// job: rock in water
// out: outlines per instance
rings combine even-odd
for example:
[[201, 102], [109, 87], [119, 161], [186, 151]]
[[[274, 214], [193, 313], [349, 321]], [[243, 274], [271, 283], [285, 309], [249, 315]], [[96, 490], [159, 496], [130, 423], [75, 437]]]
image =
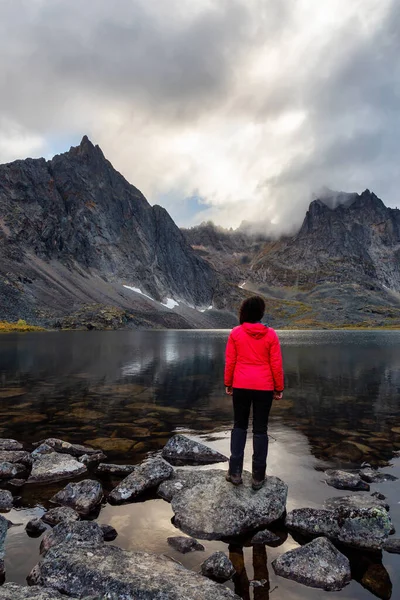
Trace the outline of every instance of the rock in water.
[[15, 477], [25, 472], [26, 468], [24, 466], [17, 463], [14, 464], [10, 462], [0, 462], [0, 480], [5, 479], [10, 479]]
[[390, 553], [400, 554], [400, 539], [392, 538], [393, 539], [388, 538], [383, 545], [383, 550], [384, 550]]
[[0, 490], [0, 511], [8, 511], [12, 509], [13, 505], [13, 497], [11, 493], [7, 490]]
[[48, 454], [40, 455], [34, 460], [30, 477], [28, 478], [27, 483], [38, 483], [53, 482], [75, 477], [87, 471], [86, 467], [70, 456], [55, 452]]
[[[47, 589], [37, 586], [29, 587], [23, 586], [13, 583], [5, 583], [0, 589], [0, 600], [65, 600], [65, 596], [53, 589]], [[70, 597], [69, 600], [73, 600], [75, 599]]]
[[325, 538], [316, 538], [316, 539], [301, 547], [290, 551], [280, 556], [272, 562], [273, 569], [277, 575], [293, 580], [308, 586], [323, 589], [327, 591], [339, 591], [350, 582], [351, 578], [350, 564], [348, 559], [344, 555], [340, 553], [330, 541]]
[[295, 530], [304, 535], [315, 536], [325, 536], [334, 539], [338, 538], [339, 532], [338, 515], [336, 512], [324, 509], [308, 508], [301, 508], [299, 509], [295, 509], [287, 514], [285, 521], [285, 525], [289, 529]]
[[337, 470], [326, 470], [327, 479], [326, 480], [327, 484], [338, 489], [351, 490], [362, 490], [369, 491], [370, 487], [367, 483], [362, 480], [358, 474], [350, 473], [345, 471]]
[[201, 568], [201, 573], [205, 576], [220, 582], [224, 582], [230, 579], [236, 572], [234, 567], [232, 563], [222, 550], [214, 553], [207, 559], [202, 563]]
[[119, 483], [112, 491], [109, 496], [109, 500], [114, 503], [123, 503], [121, 502], [132, 500], [148, 489], [158, 486], [163, 481], [169, 478], [173, 471], [173, 467], [159, 457], [147, 460], [136, 467], [134, 471]]
[[13, 439], [7, 439], [1, 438], [0, 441], [0, 450], [3, 451], [15, 451], [22, 450], [23, 447], [22, 444], [17, 441]]
[[89, 447], [77, 444], [73, 444], [60, 439], [54, 438], [48, 438], [40, 442], [40, 444], [44, 444], [52, 448], [57, 452], [61, 454], [68, 454], [75, 457], [79, 457], [86, 454], [90, 455], [93, 454], [98, 454], [100, 450]]
[[50, 510], [43, 514], [41, 518], [43, 521], [51, 526], [54, 526], [62, 522], [74, 522], [79, 520], [80, 518], [79, 514], [73, 508], [61, 506]]
[[38, 537], [47, 529], [46, 526], [43, 521], [39, 518], [36, 518], [31, 520], [27, 523], [26, 528], [27, 534], [31, 537]]
[[324, 501], [325, 508], [329, 510], [334, 510], [338, 508], [367, 508], [382, 507], [389, 511], [389, 506], [387, 502], [375, 496], [360, 491], [358, 494], [354, 495], [343, 496], [330, 498]]
[[4, 462], [13, 463], [18, 463], [23, 464], [30, 467], [32, 463], [32, 459], [30, 453], [22, 450], [4, 451], [3, 449], [0, 453], [0, 463]]
[[34, 570], [34, 579], [40, 579], [45, 587], [51, 586], [70, 596], [80, 597], [84, 595], [97, 597], [136, 598], [151, 600], [156, 598], [194, 600], [241, 600], [232, 591], [203, 577], [164, 557], [144, 552], [129, 552], [115, 546], [95, 545], [78, 545], [68, 542], [50, 548], [43, 560]]
[[60, 523], [52, 529], [47, 531], [42, 540], [40, 552], [45, 555], [51, 547], [66, 543], [76, 546], [84, 545], [96, 546], [104, 544], [104, 534], [102, 528], [95, 522], [83, 521], [77, 522], [68, 522]]
[[178, 551], [184, 554], [194, 551], [204, 551], [205, 549], [203, 545], [199, 543], [196, 539], [190, 537], [180, 536], [173, 537], [168, 537], [167, 540], [168, 544]]
[[38, 446], [35, 449], [31, 454], [32, 459], [35, 459], [37, 456], [46, 454], [50, 454], [54, 452], [55, 452], [54, 448], [44, 443], [43, 443]]
[[396, 481], [398, 478], [392, 474], [380, 472], [374, 469], [370, 468], [366, 468], [360, 470], [359, 474], [361, 478], [368, 483], [377, 483], [389, 481]]
[[131, 473], [135, 470], [136, 465], [120, 465], [100, 463], [97, 468], [97, 473], [115, 475], [127, 475]]
[[197, 471], [193, 470], [177, 469], [171, 475], [170, 479], [163, 481], [159, 486], [157, 492], [164, 500], [170, 502], [175, 494], [180, 492], [185, 488], [202, 482], [206, 483], [208, 481], [210, 471]]
[[77, 483], [70, 483], [63, 489], [51, 498], [51, 502], [72, 508], [81, 515], [88, 515], [101, 503], [103, 496], [103, 490], [101, 484], [94, 480], [87, 479]]
[[5, 542], [9, 526], [9, 521], [0, 515], [0, 582], [4, 581], [5, 573], [4, 557], [5, 551]]
[[90, 454], [85, 454], [79, 457], [78, 459], [79, 461], [87, 466], [94, 465], [100, 463], [101, 461], [106, 459], [106, 455], [101, 451], [96, 452], [98, 453]]
[[262, 544], [266, 545], [271, 544], [275, 544], [279, 542], [280, 542], [280, 538], [269, 530], [263, 530], [254, 535], [250, 541], [252, 545]]
[[199, 472], [199, 483], [195, 483], [195, 478], [191, 487], [185, 487], [173, 496], [171, 506], [175, 515], [174, 524], [187, 534], [203, 539], [221, 539], [226, 537], [237, 536], [266, 526], [281, 517], [285, 511], [287, 494], [287, 485], [278, 478], [272, 476], [267, 478], [263, 487], [258, 491], [252, 491], [251, 486], [251, 473], [243, 472], [244, 485], [235, 487], [225, 480], [225, 471], [219, 470]]
[[220, 453], [203, 444], [195, 441], [181, 434], [177, 434], [170, 439], [164, 447], [162, 451], [163, 458], [174, 465], [195, 465], [216, 463], [226, 461], [229, 459]]
[[104, 539], [104, 541], [112, 541], [116, 539], [118, 535], [118, 533], [115, 528], [108, 524], [101, 524], [100, 527], [103, 533]]

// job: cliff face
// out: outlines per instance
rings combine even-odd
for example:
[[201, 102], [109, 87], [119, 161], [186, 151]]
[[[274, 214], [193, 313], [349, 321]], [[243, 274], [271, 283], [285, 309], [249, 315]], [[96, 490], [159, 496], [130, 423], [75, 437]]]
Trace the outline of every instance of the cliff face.
[[173, 298], [194, 306], [207, 306], [211, 304], [217, 283], [217, 276], [210, 266], [193, 252], [183, 235], [165, 210], [158, 206], [152, 207], [138, 189], [128, 183], [105, 158], [101, 150], [84, 137], [80, 145], [48, 161], [41, 159], [27, 159], [0, 166], [0, 319], [10, 315], [31, 317], [36, 310], [62, 311], [89, 301], [105, 304], [107, 294], [111, 303], [116, 303], [115, 296], [123, 295], [123, 284], [139, 288], [157, 301]]

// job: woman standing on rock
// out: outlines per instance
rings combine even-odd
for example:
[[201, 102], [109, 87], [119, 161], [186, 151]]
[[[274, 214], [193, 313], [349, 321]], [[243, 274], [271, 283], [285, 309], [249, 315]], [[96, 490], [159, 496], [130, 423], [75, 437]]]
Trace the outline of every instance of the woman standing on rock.
[[264, 483], [268, 448], [268, 438], [267, 431], [269, 414], [273, 399], [278, 400], [282, 398], [284, 383], [282, 360], [279, 340], [275, 331], [261, 323], [265, 310], [265, 302], [260, 296], [253, 296], [243, 302], [240, 309], [240, 324], [231, 331], [227, 344], [224, 380], [227, 394], [233, 396], [234, 426], [231, 435], [231, 455], [226, 479], [235, 485], [241, 485], [244, 454], [250, 410], [253, 405], [253, 448], [252, 471], [252, 487], [256, 490], [260, 489]]

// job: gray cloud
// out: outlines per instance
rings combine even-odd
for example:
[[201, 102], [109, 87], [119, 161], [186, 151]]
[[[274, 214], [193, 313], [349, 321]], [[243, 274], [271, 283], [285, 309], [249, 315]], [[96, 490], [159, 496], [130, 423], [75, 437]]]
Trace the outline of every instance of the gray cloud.
[[318, 5], [310, 0], [271, 2], [267, 0], [194, 0], [190, 4], [171, 0], [115, 0], [0, 0], [0, 161], [51, 152], [58, 139], [78, 139], [87, 132], [122, 173], [154, 202], [175, 202], [177, 216], [187, 197], [198, 196], [203, 204], [201, 214], [185, 215], [184, 225], [210, 218], [225, 226], [238, 225], [241, 220], [273, 221], [280, 231], [290, 229], [300, 222], [314, 192], [323, 187], [349, 191], [374, 190], [388, 204], [396, 205], [399, 182], [397, 155], [400, 123], [397, 117], [400, 89], [399, 38], [400, 10], [397, 2], [328, 0]]

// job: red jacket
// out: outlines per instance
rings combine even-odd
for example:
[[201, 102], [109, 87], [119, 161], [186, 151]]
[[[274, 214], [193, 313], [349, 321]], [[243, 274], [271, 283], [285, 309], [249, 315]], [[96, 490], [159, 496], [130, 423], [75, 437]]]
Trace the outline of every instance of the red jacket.
[[236, 327], [230, 333], [227, 344], [224, 381], [226, 386], [237, 388], [274, 391], [284, 391], [284, 378], [280, 345], [278, 337], [274, 330], [260, 323], [245, 323]]

